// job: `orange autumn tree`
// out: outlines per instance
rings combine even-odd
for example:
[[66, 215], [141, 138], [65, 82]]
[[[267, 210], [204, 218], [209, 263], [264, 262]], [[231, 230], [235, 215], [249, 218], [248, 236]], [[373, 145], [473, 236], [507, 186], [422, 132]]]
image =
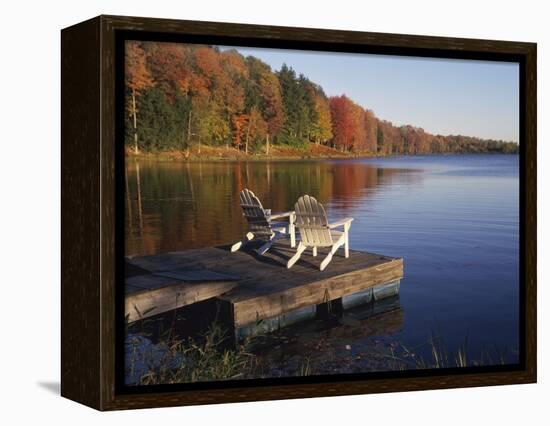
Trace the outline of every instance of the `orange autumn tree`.
[[233, 119], [235, 129], [234, 144], [237, 149], [241, 149], [241, 146], [244, 145], [245, 154], [249, 154], [249, 149], [252, 142], [265, 139], [268, 133], [268, 125], [257, 107], [253, 106], [251, 109], [249, 114], [243, 114], [235, 115]]
[[194, 72], [191, 65], [192, 61], [192, 57], [191, 48], [185, 45], [174, 43], [143, 42], [143, 48], [146, 52], [148, 69], [155, 77], [155, 83], [157, 87], [161, 89], [170, 103], [172, 103], [180, 90], [184, 92], [188, 90], [189, 81], [193, 76]]
[[343, 94], [342, 96], [330, 98], [330, 104], [334, 137], [333, 138], [333, 146], [344, 151], [365, 152], [376, 153], [376, 142], [377, 121], [372, 111], [366, 110]]
[[137, 98], [141, 92], [149, 87], [153, 86], [153, 79], [147, 67], [145, 52], [137, 41], [127, 41], [125, 51], [125, 81], [126, 87], [131, 91], [131, 101], [127, 106], [127, 110], [133, 118], [134, 150], [135, 154], [139, 153], [138, 135], [137, 126]]
[[233, 145], [239, 150], [242, 143], [243, 135], [249, 121], [249, 116], [246, 114], [241, 114], [233, 116], [234, 134], [234, 138]]
[[[244, 58], [236, 50], [232, 49], [220, 53], [220, 62], [223, 71], [220, 77], [220, 92], [217, 96], [219, 97], [222, 107], [220, 111], [225, 121], [228, 125], [229, 130], [233, 130], [235, 135], [234, 144], [240, 146], [240, 139], [237, 143], [236, 138], [241, 136], [240, 130], [235, 127], [236, 119], [240, 124], [244, 118], [248, 119], [245, 109], [245, 90], [244, 86], [249, 76], [248, 70]], [[229, 144], [229, 138], [225, 138], [226, 144], [226, 148]]]
[[366, 143], [367, 135], [365, 123], [365, 112], [363, 108], [357, 104], [352, 102], [353, 130], [352, 144], [350, 148], [357, 152], [361, 152], [366, 150]]
[[343, 151], [350, 151], [353, 145], [355, 134], [356, 118], [354, 112], [354, 104], [346, 95], [340, 95], [342, 96], [330, 97], [330, 106], [332, 119], [333, 133], [333, 146]]

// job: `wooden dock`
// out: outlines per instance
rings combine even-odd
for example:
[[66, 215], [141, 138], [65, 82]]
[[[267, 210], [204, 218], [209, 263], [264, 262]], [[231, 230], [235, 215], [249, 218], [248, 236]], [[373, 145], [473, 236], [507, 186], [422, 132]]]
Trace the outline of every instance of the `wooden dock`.
[[229, 305], [233, 324], [238, 336], [254, 333], [258, 324], [262, 322], [264, 329], [271, 330], [315, 315], [316, 306], [337, 300], [345, 308], [397, 294], [403, 273], [403, 259], [351, 250], [349, 259], [344, 258], [342, 250], [336, 254], [326, 270], [320, 271], [318, 266], [327, 253], [321, 249], [315, 258], [309, 250], [290, 270], [285, 267], [287, 262], [296, 250], [290, 248], [288, 240], [277, 242], [263, 257], [255, 253], [253, 244], [232, 254], [227, 247], [214, 247], [148, 256], [128, 257], [125, 293], [125, 314], [129, 323], [209, 299], [216, 299]]

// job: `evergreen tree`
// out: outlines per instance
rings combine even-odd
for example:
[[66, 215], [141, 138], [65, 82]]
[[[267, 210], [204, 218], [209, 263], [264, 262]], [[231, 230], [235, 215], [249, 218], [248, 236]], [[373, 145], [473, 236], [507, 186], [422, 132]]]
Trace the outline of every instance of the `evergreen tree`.
[[163, 90], [159, 88], [155, 87], [144, 92], [141, 98], [140, 109], [138, 113], [138, 117], [141, 123], [141, 142], [145, 151], [153, 151], [174, 149], [178, 148], [178, 134], [180, 134], [178, 124], [180, 121], [176, 115], [176, 109], [168, 102]]

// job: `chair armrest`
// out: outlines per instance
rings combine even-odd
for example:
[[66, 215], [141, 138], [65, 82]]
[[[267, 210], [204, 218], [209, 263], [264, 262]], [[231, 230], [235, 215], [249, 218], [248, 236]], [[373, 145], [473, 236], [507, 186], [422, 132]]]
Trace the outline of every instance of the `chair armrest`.
[[329, 229], [332, 229], [338, 227], [343, 226], [346, 224], [350, 223], [355, 219], [351, 218], [345, 218], [332, 223], [328, 224]]
[[294, 213], [294, 211], [287, 211], [289, 212], [277, 213], [269, 215], [269, 220], [279, 219], [283, 218], [288, 217], [290, 218]]

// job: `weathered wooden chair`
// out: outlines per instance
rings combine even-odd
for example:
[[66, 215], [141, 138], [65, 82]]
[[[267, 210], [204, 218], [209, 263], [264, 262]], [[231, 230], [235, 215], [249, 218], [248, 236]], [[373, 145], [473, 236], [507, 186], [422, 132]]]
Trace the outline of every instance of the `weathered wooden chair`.
[[[248, 231], [243, 240], [236, 243], [231, 247], [231, 252], [237, 251], [246, 244], [254, 239], [261, 240], [268, 240], [256, 251], [261, 255], [265, 254], [276, 240], [285, 237], [290, 237], [291, 247], [295, 247], [294, 211], [272, 214], [270, 209], [264, 209], [258, 197], [251, 191], [245, 188], [240, 194], [240, 202], [243, 213], [248, 223]], [[277, 223], [273, 220], [281, 220], [286, 218], [288, 222]]]
[[[311, 246], [313, 257], [317, 256], [317, 247], [332, 247], [324, 260], [320, 263], [320, 270], [323, 271], [331, 261], [333, 256], [340, 247], [344, 245], [345, 257], [349, 258], [349, 232], [353, 218], [346, 218], [333, 223], [328, 223], [327, 216], [324, 207], [314, 198], [308, 195], [299, 198], [295, 205], [295, 226], [300, 232], [300, 241], [298, 245], [296, 253], [287, 263], [287, 268], [291, 268], [298, 260], [303, 252]], [[334, 230], [334, 228], [343, 227], [343, 232]]]

